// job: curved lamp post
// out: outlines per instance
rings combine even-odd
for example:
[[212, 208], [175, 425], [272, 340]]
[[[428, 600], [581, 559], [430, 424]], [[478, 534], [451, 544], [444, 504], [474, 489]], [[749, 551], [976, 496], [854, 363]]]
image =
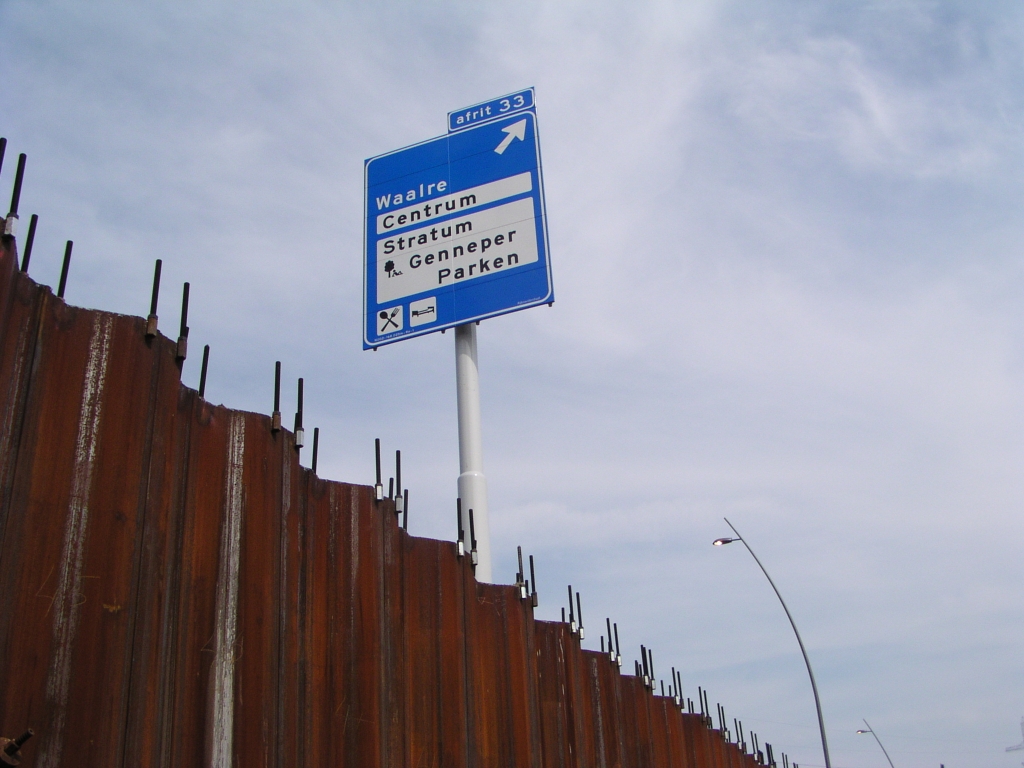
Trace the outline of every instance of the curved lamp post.
[[812, 668], [801, 638], [793, 618], [778, 589], [761, 562], [745, 540], [727, 519], [723, 518], [736, 535], [735, 538], [720, 538], [713, 541], [713, 546], [721, 546], [738, 541], [742, 542], [756, 562], [766, 577], [780, 601], [795, 634], [808, 672], [816, 707], [825, 764], [825, 768], [831, 768], [825, 728], [818, 692]]
[[895, 768], [892, 761], [877, 735], [871, 728], [865, 718], [863, 721], [866, 727], [865, 729], [858, 729], [855, 733], [860, 734], [870, 733], [873, 736], [889, 762], [890, 768]]

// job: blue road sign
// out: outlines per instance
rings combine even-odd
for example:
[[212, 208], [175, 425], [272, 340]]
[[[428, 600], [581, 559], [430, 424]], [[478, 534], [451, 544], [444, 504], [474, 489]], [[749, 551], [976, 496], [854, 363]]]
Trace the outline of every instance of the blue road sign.
[[367, 349], [459, 325], [553, 301], [539, 146], [535, 110], [526, 109], [365, 161], [364, 318], [363, 347]]
[[448, 113], [449, 132], [455, 132], [480, 123], [509, 115], [515, 112], [534, 108], [534, 92], [532, 88], [459, 110]]

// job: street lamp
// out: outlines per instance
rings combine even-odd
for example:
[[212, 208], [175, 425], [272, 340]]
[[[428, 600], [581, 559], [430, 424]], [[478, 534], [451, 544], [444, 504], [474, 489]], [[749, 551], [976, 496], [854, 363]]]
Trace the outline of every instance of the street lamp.
[[793, 618], [778, 589], [761, 562], [749, 545], [727, 518], [723, 518], [736, 535], [735, 537], [725, 537], [717, 539], [713, 542], [713, 546], [721, 546], [738, 541], [742, 542], [763, 572], [781, 603], [797, 639], [809, 676], [816, 707], [825, 764], [825, 768], [831, 768], [825, 728], [819, 697], [812, 668], [803, 643]]
[[892, 761], [877, 735], [871, 728], [865, 718], [864, 721], [866, 729], [858, 729], [855, 733], [860, 734], [871, 733], [886, 757], [890, 765], [890, 768], [894, 768]]

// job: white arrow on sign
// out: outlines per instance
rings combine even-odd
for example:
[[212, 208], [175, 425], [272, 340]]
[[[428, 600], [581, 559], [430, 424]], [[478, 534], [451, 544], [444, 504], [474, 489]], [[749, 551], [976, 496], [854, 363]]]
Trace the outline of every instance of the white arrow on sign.
[[496, 153], [501, 154], [505, 151], [514, 139], [517, 138], [521, 140], [525, 140], [526, 122], [526, 118], [501, 129], [507, 135], [495, 149]]

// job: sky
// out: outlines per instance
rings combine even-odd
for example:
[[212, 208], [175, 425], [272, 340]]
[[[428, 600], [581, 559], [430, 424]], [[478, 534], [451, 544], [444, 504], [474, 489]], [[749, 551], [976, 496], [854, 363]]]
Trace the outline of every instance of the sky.
[[305, 379], [305, 425], [321, 428], [319, 475], [348, 482], [373, 483], [373, 438], [402, 451], [412, 534], [454, 540], [458, 455], [452, 334], [433, 334], [365, 353], [361, 348], [363, 160], [446, 132], [446, 112], [531, 86], [536, 90], [556, 302], [487, 321], [478, 328], [485, 460], [497, 581], [514, 581], [516, 545], [536, 556], [541, 619], [558, 618], [568, 583], [582, 594], [587, 647], [597, 648], [606, 615], [618, 623], [627, 672], [642, 643], [653, 650], [659, 678], [675, 665], [691, 698], [701, 686], [734, 717], [800, 765], [823, 765], [811, 689], [792, 630], [766, 579], [741, 545], [711, 547], [732, 522], [759, 556], [789, 605], [814, 666], [835, 768], [881, 768], [887, 764], [873, 738], [855, 733], [868, 720], [898, 767], [1017, 766], [1024, 704], [1024, 476], [1024, 267], [1024, 7], [1014, 2], [790, 2], [539, 0], [511, 2], [71, 3], [0, 0], [0, 132], [9, 142], [0, 188], [10, 190], [17, 152], [29, 154], [20, 213], [41, 216], [30, 271], [39, 282], [56, 285], [65, 240], [76, 242], [66, 298], [74, 304], [145, 316], [154, 259], [163, 258], [161, 327], [176, 336], [180, 283], [191, 282], [190, 349], [182, 380], [197, 387], [202, 345], [211, 344], [208, 400], [269, 414], [276, 359], [284, 365], [286, 423], [294, 409], [294, 379]]

